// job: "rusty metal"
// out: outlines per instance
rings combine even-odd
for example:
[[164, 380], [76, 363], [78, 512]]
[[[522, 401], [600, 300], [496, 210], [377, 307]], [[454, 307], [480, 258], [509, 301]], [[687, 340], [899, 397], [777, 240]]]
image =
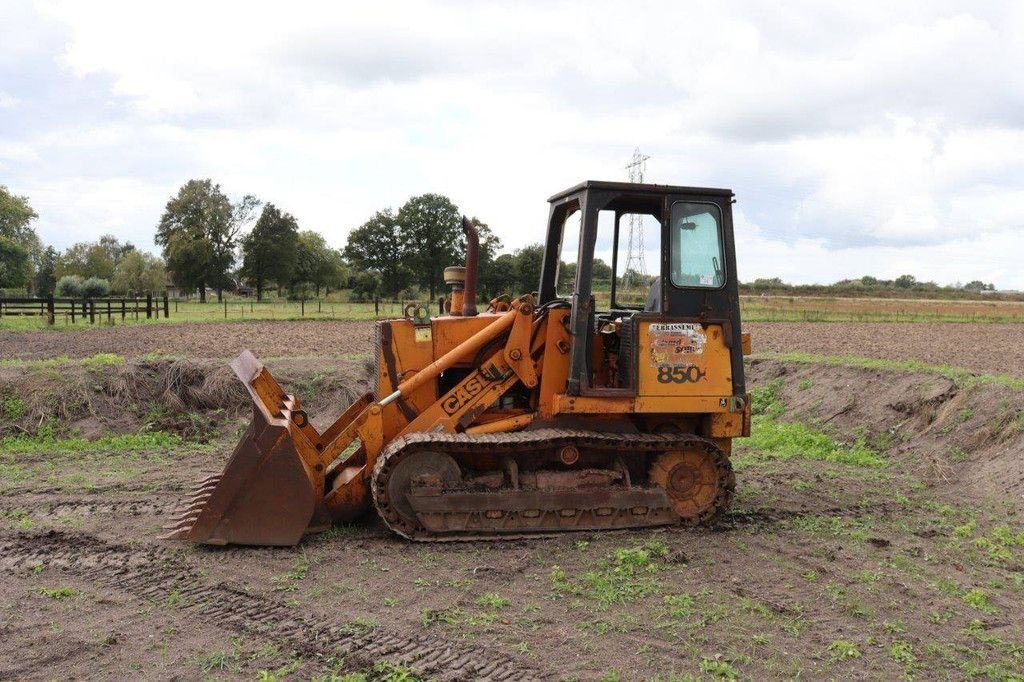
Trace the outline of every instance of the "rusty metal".
[[199, 543], [217, 544], [295, 545], [309, 526], [322, 494], [322, 479], [297, 451], [297, 443], [304, 439], [301, 426], [292, 419], [292, 410], [297, 407], [294, 398], [277, 389], [276, 395], [261, 363], [247, 351], [232, 363], [232, 368], [248, 389], [253, 402], [253, 419], [221, 475], [200, 480], [174, 520], [164, 529], [169, 531], [163, 538], [180, 538]]
[[[623, 469], [621, 455], [651, 458], [678, 451], [714, 449], [714, 443], [692, 435], [662, 434], [625, 434], [551, 429], [510, 433], [475, 435], [471, 434], [413, 433], [395, 440], [378, 458], [371, 484], [376, 512], [393, 531], [412, 540], [471, 540], [567, 530], [590, 530], [664, 525], [681, 521], [668, 491], [656, 481], [633, 483]], [[509, 465], [502, 466], [506, 478], [503, 486], [479, 485], [479, 479], [466, 478], [454, 485], [451, 475], [439, 486], [426, 469], [422, 478], [412, 476], [395, 486], [391, 478], [403, 460], [421, 452], [444, 453], [456, 461], [478, 461], [499, 456], [517, 460], [518, 482], [508, 480]], [[554, 471], [543, 463], [560, 463], [559, 454], [567, 445], [577, 448], [586, 462], [603, 461], [606, 466]], [[723, 485], [730, 493], [715, 498], [715, 512], [703, 515], [701, 522], [710, 522], [731, 500], [729, 460], [725, 459]]]
[[579, 459], [580, 454], [579, 449], [572, 445], [566, 445], [559, 451], [559, 457], [562, 463], [568, 466], [576, 463]]
[[467, 244], [465, 263], [464, 300], [462, 308], [462, 315], [470, 317], [477, 315], [477, 309], [476, 305], [480, 247], [478, 230], [467, 217], [462, 216], [462, 225]]
[[735, 487], [735, 477], [728, 458], [712, 441], [701, 440], [688, 443], [684, 446], [664, 453], [654, 459], [649, 472], [649, 480], [665, 490], [675, 511], [683, 522], [694, 525], [709, 522], [721, 509], [729, 507]]

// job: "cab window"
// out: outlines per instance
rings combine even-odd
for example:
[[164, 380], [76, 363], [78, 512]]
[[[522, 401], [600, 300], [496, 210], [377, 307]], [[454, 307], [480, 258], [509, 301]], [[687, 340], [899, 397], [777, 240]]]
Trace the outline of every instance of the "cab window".
[[677, 202], [672, 205], [670, 233], [670, 278], [673, 285], [683, 288], [718, 288], [724, 285], [726, 276], [722, 251], [721, 211], [715, 204], [691, 202]]

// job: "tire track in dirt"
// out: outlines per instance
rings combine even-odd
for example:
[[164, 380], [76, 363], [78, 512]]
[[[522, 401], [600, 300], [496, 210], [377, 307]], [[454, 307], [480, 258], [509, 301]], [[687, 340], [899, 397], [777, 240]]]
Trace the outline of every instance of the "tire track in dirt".
[[131, 546], [108, 543], [96, 537], [53, 531], [46, 533], [17, 533], [0, 542], [0, 570], [11, 572], [27, 571], [41, 564], [51, 568], [67, 571], [95, 584], [125, 592], [142, 599], [161, 601], [176, 593], [180, 609], [191, 609], [209, 619], [208, 623], [234, 631], [268, 637], [298, 652], [302, 656], [322, 663], [336, 657], [343, 657], [348, 668], [367, 668], [383, 660], [410, 668], [421, 675], [440, 680], [493, 680], [497, 682], [524, 682], [545, 677], [510, 657], [479, 648], [452, 645], [429, 635], [405, 636], [379, 629], [367, 631], [307, 615], [296, 614], [293, 608], [275, 600], [227, 584], [207, 582], [180, 552], [163, 546]]
[[72, 516], [114, 515], [123, 516], [161, 516], [170, 515], [180, 502], [176, 500], [163, 502], [148, 500], [101, 501], [97, 500], [69, 500], [65, 501], [34, 503], [8, 504], [0, 507], [0, 515], [17, 511], [24, 511], [34, 518], [41, 519], [57, 519]]

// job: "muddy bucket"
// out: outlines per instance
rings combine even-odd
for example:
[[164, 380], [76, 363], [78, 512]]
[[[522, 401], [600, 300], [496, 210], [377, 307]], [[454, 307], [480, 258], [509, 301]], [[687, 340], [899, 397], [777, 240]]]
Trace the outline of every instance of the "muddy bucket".
[[309, 526], [319, 501], [323, 498], [323, 476], [306, 463], [315, 460], [315, 454], [304, 459], [300, 452], [314, 447], [303, 432], [303, 428], [311, 428], [295, 397], [284, 393], [280, 386], [252, 353], [246, 351], [230, 364], [235, 373], [246, 386], [253, 401], [253, 420], [221, 474], [200, 480], [192, 495], [178, 511], [179, 516], [164, 529], [169, 531], [163, 538], [210, 544], [277, 545], [288, 546], [296, 544]]

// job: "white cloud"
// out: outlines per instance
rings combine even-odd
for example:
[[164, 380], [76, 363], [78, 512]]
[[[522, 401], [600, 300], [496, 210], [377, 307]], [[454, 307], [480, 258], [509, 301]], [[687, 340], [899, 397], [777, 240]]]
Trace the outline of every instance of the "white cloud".
[[73, 2], [56, 0], [14, 10], [15, 30], [0, 28], [0, 160], [6, 183], [34, 198], [43, 234], [65, 246], [71, 235], [97, 236], [103, 228], [123, 231], [147, 247], [164, 201], [189, 177], [212, 177], [234, 195], [252, 191], [294, 213], [305, 227], [322, 230], [334, 245], [374, 211], [425, 191], [446, 192], [465, 210], [490, 222], [511, 249], [542, 238], [547, 196], [584, 178], [620, 179], [634, 145], [651, 155], [649, 178], [659, 182], [733, 187], [744, 213], [760, 230], [740, 235], [743, 277], [782, 275], [799, 282], [836, 280], [848, 266], [885, 276], [892, 269], [942, 281], [974, 279], [959, 270], [1000, 271], [982, 279], [1024, 289], [1024, 273], [977, 247], [1001, 248], [1024, 236], [1019, 208], [1024, 194], [1024, 13], [1016, 4], [936, 2], [912, 7], [891, 3], [791, 3], [782, 7], [740, 2], [654, 3], [339, 3]]

